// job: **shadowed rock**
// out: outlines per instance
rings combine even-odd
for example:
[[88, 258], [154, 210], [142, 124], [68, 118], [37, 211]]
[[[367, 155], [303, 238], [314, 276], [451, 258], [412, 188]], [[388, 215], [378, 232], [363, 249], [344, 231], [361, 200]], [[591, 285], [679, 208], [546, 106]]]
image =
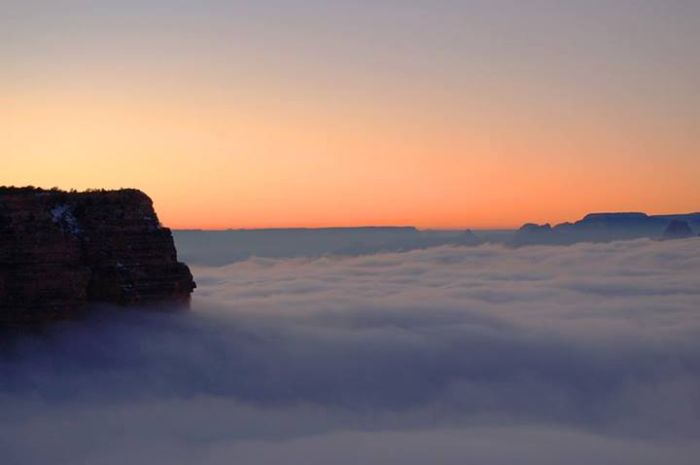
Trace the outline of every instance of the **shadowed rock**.
[[663, 234], [662, 238], [666, 240], [673, 239], [682, 239], [692, 237], [694, 236], [693, 232], [689, 226], [688, 222], [680, 220], [672, 220], [668, 225], [665, 230]]
[[124, 306], [168, 302], [187, 304], [195, 285], [188, 266], [178, 261], [171, 231], [160, 225], [150, 198], [141, 191], [130, 189], [111, 191], [68, 192], [27, 188], [0, 188], [0, 324], [27, 324], [69, 318], [77, 313], [89, 302], [105, 302]]
[[457, 239], [457, 243], [461, 245], [479, 245], [483, 243], [483, 240], [478, 237], [471, 229], [465, 229], [462, 233]]
[[[671, 215], [649, 215], [638, 212], [623, 212], [619, 213], [592, 213], [573, 223], [562, 223], [552, 227], [547, 224], [543, 225], [527, 224], [518, 230], [512, 241], [513, 245], [544, 244], [550, 245], [563, 244], [571, 244], [579, 242], [603, 242], [643, 238], [670, 238], [689, 237], [693, 235], [693, 228], [700, 229], [700, 213], [695, 213]], [[670, 227], [670, 236], [666, 237], [665, 231]]]
[[524, 245], [546, 243], [553, 240], [552, 229], [550, 224], [546, 224], [540, 225], [532, 223], [525, 223], [516, 233], [513, 242], [516, 245]]

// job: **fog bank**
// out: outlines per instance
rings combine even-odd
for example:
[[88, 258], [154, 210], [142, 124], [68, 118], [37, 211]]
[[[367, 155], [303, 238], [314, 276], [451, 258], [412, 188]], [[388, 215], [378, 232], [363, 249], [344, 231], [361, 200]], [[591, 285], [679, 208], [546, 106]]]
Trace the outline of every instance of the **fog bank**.
[[174, 464], [290, 464], [534, 463], [692, 463], [700, 430], [700, 239], [661, 242], [646, 240], [558, 247], [445, 246], [407, 252], [338, 258], [255, 258], [222, 266], [197, 266], [193, 268], [199, 287], [190, 313], [119, 312], [102, 308], [86, 320], [56, 325], [44, 333], [16, 338], [5, 334], [0, 363], [0, 453], [3, 463]]

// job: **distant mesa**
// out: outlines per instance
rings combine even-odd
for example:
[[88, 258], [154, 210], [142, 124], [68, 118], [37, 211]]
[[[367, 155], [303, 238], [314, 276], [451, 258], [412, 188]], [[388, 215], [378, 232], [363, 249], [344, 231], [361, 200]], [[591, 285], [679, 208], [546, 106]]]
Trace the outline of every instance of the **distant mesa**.
[[538, 225], [529, 223], [522, 226], [516, 233], [512, 241], [512, 245], [549, 244], [570, 244], [580, 242], [606, 242], [616, 240], [643, 238], [665, 239], [689, 237], [695, 235], [694, 231], [700, 231], [700, 213], [679, 214], [671, 215], [649, 215], [639, 212], [623, 212], [619, 213], [592, 213], [587, 215], [582, 219], [573, 223], [562, 223], [552, 227], [548, 224]]
[[0, 325], [14, 325], [31, 324], [69, 318], [76, 315], [90, 302], [103, 302], [126, 306], [166, 302], [187, 304], [195, 285], [188, 266], [178, 261], [171, 231], [160, 224], [150, 198], [143, 192], [133, 189], [68, 192], [52, 189], [0, 187]]

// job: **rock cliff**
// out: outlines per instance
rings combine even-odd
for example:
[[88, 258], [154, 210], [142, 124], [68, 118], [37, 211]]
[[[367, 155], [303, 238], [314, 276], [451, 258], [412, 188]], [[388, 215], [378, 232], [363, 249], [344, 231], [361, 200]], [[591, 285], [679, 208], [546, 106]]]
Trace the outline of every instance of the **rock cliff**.
[[30, 188], [0, 188], [0, 325], [28, 324], [70, 318], [83, 309], [88, 302], [103, 302], [121, 305], [149, 304], [163, 302], [188, 303], [195, 284], [186, 264], [178, 262], [171, 231], [160, 225], [150, 198], [141, 191], [130, 189], [111, 191], [68, 192]]

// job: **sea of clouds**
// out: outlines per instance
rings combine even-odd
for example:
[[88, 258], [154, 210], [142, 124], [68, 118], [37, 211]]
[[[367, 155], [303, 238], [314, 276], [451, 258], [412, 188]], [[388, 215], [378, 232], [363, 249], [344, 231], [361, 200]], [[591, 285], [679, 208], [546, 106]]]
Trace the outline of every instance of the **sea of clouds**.
[[199, 285], [190, 312], [154, 313], [98, 309], [85, 321], [64, 323], [34, 335], [4, 336], [0, 349], [0, 464], [174, 465], [263, 464], [307, 465], [396, 464], [694, 464], [700, 454], [700, 238], [665, 242], [646, 240], [555, 247], [537, 246], [514, 249], [496, 245], [449, 247], [352, 257], [253, 258], [223, 266], [197, 266], [192, 269]]

